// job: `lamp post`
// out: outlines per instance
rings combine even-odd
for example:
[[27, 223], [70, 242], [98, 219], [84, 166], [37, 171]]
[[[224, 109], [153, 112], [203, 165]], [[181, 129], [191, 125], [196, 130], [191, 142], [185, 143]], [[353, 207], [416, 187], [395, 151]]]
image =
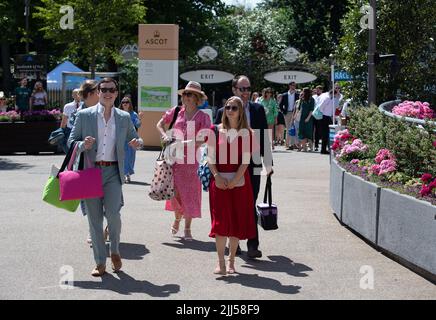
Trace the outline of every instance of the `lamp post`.
[[332, 102], [333, 106], [332, 110], [332, 117], [333, 125], [335, 125], [335, 75], [334, 77], [335, 69], [335, 63], [334, 56], [335, 55], [331, 54], [329, 55], [329, 59], [331, 67], [331, 79], [332, 97]]
[[370, 8], [369, 17], [370, 21], [369, 28], [369, 34], [368, 57], [368, 104], [370, 105], [376, 103], [376, 67], [375, 63], [376, 47], [376, 0], [370, 0]]
[[26, 33], [25, 44], [26, 54], [29, 54], [29, 41], [28, 36], [29, 38], [29, 24], [30, 6], [30, 0], [24, 0], [25, 8], [24, 14], [25, 18], [25, 27]]

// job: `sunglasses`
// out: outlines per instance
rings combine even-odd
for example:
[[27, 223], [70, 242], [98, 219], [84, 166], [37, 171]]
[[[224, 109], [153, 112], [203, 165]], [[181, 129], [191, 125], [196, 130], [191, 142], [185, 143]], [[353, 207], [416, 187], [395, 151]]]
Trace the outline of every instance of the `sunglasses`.
[[195, 93], [189, 92], [183, 92], [182, 95], [188, 97], [189, 98], [195, 95], [193, 94]]
[[100, 92], [104, 93], [111, 92], [109, 93], [113, 93], [117, 92], [117, 88], [100, 88], [100, 90], [99, 88]]
[[240, 90], [242, 92], [249, 92], [251, 91], [251, 87], [236, 87], [236, 89]]
[[238, 111], [238, 106], [233, 106], [227, 105], [226, 107], [225, 105], [225, 110], [230, 111], [230, 110], [234, 112]]
[[120, 103], [125, 104], [129, 104], [131, 102], [127, 101], [123, 101]]

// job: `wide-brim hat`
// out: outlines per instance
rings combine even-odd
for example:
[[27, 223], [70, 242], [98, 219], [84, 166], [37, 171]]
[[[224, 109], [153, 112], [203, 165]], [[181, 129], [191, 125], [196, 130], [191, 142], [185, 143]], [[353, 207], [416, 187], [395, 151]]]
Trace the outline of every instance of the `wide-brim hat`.
[[203, 99], [207, 99], [207, 97], [203, 91], [202, 92], [200, 83], [194, 81], [189, 81], [185, 88], [183, 89], [178, 90], [178, 94], [181, 95], [185, 92], [192, 92], [197, 94]]

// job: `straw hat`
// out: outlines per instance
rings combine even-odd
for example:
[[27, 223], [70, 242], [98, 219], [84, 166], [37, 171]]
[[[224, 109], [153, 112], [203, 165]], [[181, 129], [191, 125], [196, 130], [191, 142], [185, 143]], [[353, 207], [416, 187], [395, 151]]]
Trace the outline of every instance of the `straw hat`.
[[189, 81], [185, 88], [185, 89], [178, 90], [178, 94], [181, 95], [186, 91], [187, 92], [192, 92], [198, 94], [202, 99], [206, 99], [207, 97], [201, 89], [201, 87], [200, 83], [193, 81]]

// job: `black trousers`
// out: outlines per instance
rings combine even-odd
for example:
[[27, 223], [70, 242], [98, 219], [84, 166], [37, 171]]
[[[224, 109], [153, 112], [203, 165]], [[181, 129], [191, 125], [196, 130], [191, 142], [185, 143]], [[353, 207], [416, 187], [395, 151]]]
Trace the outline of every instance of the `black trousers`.
[[248, 239], [247, 242], [247, 248], [250, 249], [258, 249], [259, 243], [258, 229], [258, 225], [257, 223], [258, 219], [256, 209], [256, 204], [261, 182], [261, 176], [259, 175], [254, 175], [253, 172], [253, 167], [250, 165], [248, 168], [253, 191], [254, 207], [254, 211], [253, 213], [255, 218], [256, 232], [256, 237], [252, 239]]
[[332, 121], [332, 117], [323, 115], [323, 119], [319, 120], [321, 121], [321, 129], [322, 139], [321, 152], [327, 152], [327, 150], [329, 147], [329, 124], [330, 126], [333, 122]]
[[319, 146], [319, 140], [322, 139], [322, 126], [321, 128], [322, 119], [319, 120], [315, 119], [314, 120], [314, 140], [315, 148], [318, 148]]

